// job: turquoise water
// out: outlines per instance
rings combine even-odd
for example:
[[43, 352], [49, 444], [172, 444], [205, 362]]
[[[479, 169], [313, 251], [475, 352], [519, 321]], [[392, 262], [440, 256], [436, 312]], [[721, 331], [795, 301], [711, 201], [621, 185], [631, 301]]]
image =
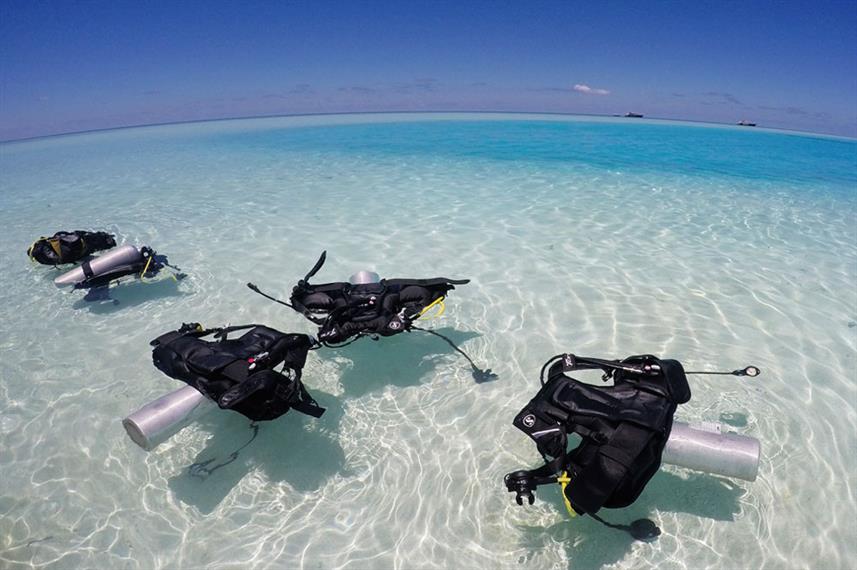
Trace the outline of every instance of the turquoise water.
[[[857, 554], [857, 142], [763, 131], [657, 122], [514, 115], [348, 115], [228, 121], [130, 129], [0, 144], [0, 408], [0, 568], [82, 568], [845, 568]], [[762, 442], [760, 477], [750, 484], [664, 466], [631, 508], [601, 513], [615, 523], [649, 516], [665, 533], [655, 543], [638, 543], [585, 517], [569, 521], [557, 490], [544, 487], [532, 507], [519, 508], [501, 483], [505, 472], [540, 463], [533, 444], [510, 422], [537, 390], [539, 369], [548, 356], [567, 351], [610, 358], [648, 352], [682, 360], [690, 369], [732, 369], [755, 363], [764, 373], [757, 380], [694, 376], [694, 398], [676, 414], [682, 421], [716, 421]], [[325, 248], [329, 258], [317, 281], [339, 280], [364, 267], [388, 276], [472, 278], [448, 297], [446, 316], [430, 323], [500, 375], [494, 383], [474, 384], [466, 364], [438, 339], [415, 333], [312, 354], [304, 371], [306, 385], [328, 411], [319, 421], [293, 412], [263, 427], [237, 459], [206, 477], [195, 477], [189, 466], [213, 458], [219, 464], [251, 437], [247, 421], [235, 414], [215, 411], [148, 454], [130, 443], [120, 425], [121, 417], [180, 385], [152, 367], [148, 340], [189, 320], [214, 325], [261, 322], [285, 331], [313, 332], [309, 321], [246, 290], [247, 280], [284, 297]], [[125, 243], [152, 245], [190, 275], [182, 283], [126, 284], [113, 293], [119, 305], [93, 305], [53, 286], [54, 269], [29, 264], [24, 250], [38, 235], [76, 228], [108, 229]]]

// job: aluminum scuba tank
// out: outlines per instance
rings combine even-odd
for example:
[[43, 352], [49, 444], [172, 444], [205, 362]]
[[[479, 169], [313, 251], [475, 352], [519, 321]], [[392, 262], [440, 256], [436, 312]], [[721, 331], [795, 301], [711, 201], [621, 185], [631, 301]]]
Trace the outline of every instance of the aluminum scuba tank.
[[700, 425], [690, 425], [676, 421], [673, 425], [669, 438], [663, 452], [662, 463], [679, 466], [698, 471], [751, 481], [757, 478], [761, 449], [760, 443], [757, 439], [734, 433], [723, 433], [721, 423], [704, 423]]
[[[662, 463], [718, 475], [752, 481], [757, 478], [761, 448], [757, 439], [734, 433], [723, 433], [720, 424], [706, 424], [699, 427], [676, 421], [673, 425], [670, 436], [663, 453]], [[149, 451], [197, 419], [218, 408], [217, 404], [190, 386], [185, 386], [149, 403], [126, 417], [122, 422], [125, 429], [132, 441], [145, 450]]]
[[142, 251], [131, 245], [124, 245], [86, 262], [56, 278], [54, 282], [57, 287], [71, 287], [88, 279], [104, 274], [117, 267], [141, 262], [144, 258]]
[[349, 283], [353, 285], [367, 284], [380, 283], [380, 277], [378, 273], [373, 272], [365, 270], [361, 270], [352, 275], [349, 279]]

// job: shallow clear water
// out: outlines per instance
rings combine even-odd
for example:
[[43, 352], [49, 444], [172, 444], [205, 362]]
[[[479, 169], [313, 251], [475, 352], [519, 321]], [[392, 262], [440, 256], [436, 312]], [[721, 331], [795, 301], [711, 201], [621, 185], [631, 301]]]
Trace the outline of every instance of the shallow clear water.
[[[369, 115], [229, 121], [120, 130], [0, 145], [0, 446], [0, 567], [101, 568], [618, 568], [847, 567], [857, 555], [857, 222], [857, 142], [746, 129], [535, 116]], [[534, 507], [519, 508], [502, 485], [503, 473], [539, 463], [534, 445], [510, 424], [516, 412], [537, 392], [539, 368], [549, 356], [566, 351], [612, 358], [647, 352], [682, 360], [691, 369], [731, 369], [754, 363], [764, 370], [758, 380], [693, 376], [693, 399], [677, 412], [682, 421], [716, 420], [761, 441], [764, 455], [758, 480], [749, 484], [664, 466], [633, 507], [601, 513], [616, 523], [650, 516], [665, 532], [656, 543], [638, 543], [585, 517], [568, 520], [557, 489], [543, 488]], [[212, 326], [261, 322], [285, 331], [313, 332], [309, 321], [246, 290], [247, 280], [284, 298], [325, 248], [329, 259], [316, 281], [337, 281], [364, 267], [390, 277], [472, 278], [449, 296], [446, 315], [432, 324], [500, 375], [495, 383], [475, 384], [464, 361], [439, 339], [416, 333], [311, 354], [304, 375], [306, 385], [328, 411], [319, 421], [293, 412], [263, 427], [235, 461], [201, 479], [188, 466], [210, 459], [219, 464], [251, 437], [246, 419], [229, 412], [214, 412], [149, 454], [129, 443], [119, 420], [153, 398], [181, 386], [152, 367], [148, 340], [189, 320]], [[38, 235], [75, 228], [109, 229], [127, 243], [152, 245], [191, 275], [184, 283], [126, 284], [113, 293], [119, 305], [91, 305], [51, 284], [57, 271], [28, 263], [24, 250]]]

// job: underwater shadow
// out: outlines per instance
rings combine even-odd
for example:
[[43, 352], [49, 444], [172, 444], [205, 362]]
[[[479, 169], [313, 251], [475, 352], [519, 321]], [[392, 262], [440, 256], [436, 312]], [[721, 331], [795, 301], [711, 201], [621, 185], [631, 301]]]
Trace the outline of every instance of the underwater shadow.
[[[597, 513], [608, 522], [616, 524], [629, 524], [634, 520], [651, 517], [655, 511], [666, 512], [684, 512], [698, 517], [731, 522], [739, 511], [739, 500], [746, 490], [726, 479], [702, 473], [691, 473], [687, 478], [665, 471], [659, 471], [652, 479], [637, 501], [629, 507], [621, 509], [602, 509]], [[571, 568], [578, 569], [595, 569], [622, 561], [632, 549], [635, 539], [628, 533], [606, 527], [588, 516], [569, 518], [561, 497], [558, 486], [549, 493], [539, 491], [542, 499], [550, 501], [554, 508], [563, 516], [564, 520], [548, 527], [521, 526], [523, 546], [531, 553], [528, 557], [553, 543], [564, 543]], [[670, 534], [678, 534], [681, 530], [667, 527], [661, 530]]]
[[328, 394], [313, 392], [313, 396], [326, 411], [321, 418], [316, 419], [292, 410], [276, 420], [257, 423], [258, 431], [254, 434], [253, 424], [245, 417], [235, 412], [217, 410], [202, 418], [198, 425], [211, 434], [208, 444], [195, 458], [192, 464], [170, 479], [168, 485], [179, 500], [196, 507], [204, 514], [212, 513], [234, 487], [252, 470], [262, 469], [272, 483], [285, 481], [298, 492], [309, 492], [319, 489], [329, 478], [344, 472], [345, 454], [338, 440], [340, 425], [343, 415], [341, 402]]
[[[85, 309], [95, 314], [109, 314], [127, 308], [133, 307], [155, 299], [185, 296], [190, 294], [179, 289], [179, 282], [172, 279], [162, 279], [154, 282], [144, 282], [137, 280], [110, 287], [108, 293], [109, 297], [102, 300], [89, 301], [81, 297], [74, 302], [72, 307], [77, 310]], [[89, 292], [79, 291], [71, 291], [76, 295], [85, 295]]]
[[37, 272], [37, 279], [41, 282], [55, 287], [54, 280], [68, 271], [78, 266], [76, 265], [62, 266], [44, 265], [33, 262], [31, 265], [31, 269]]
[[[739, 484], [729, 479], [714, 475], [697, 472], [683, 471], [683, 476], [661, 470], [651, 480], [638, 501], [647, 513], [656, 509], [661, 511], [687, 513], [698, 517], [721, 521], [733, 521], [740, 510], [740, 498], [747, 492]], [[649, 498], [643, 500], [647, 493]]]
[[[379, 390], [387, 386], [406, 387], [415, 386], [440, 363], [452, 358], [457, 359], [466, 370], [470, 368], [468, 362], [441, 339], [419, 330], [389, 337], [382, 337], [378, 340], [362, 339], [346, 347], [327, 349], [335, 357], [340, 357], [348, 360], [352, 363], [340, 371], [340, 378], [345, 397], [354, 398]], [[446, 336], [459, 346], [468, 340], [477, 337], [478, 333], [467, 331], [460, 331], [450, 328], [442, 328], [435, 331]]]

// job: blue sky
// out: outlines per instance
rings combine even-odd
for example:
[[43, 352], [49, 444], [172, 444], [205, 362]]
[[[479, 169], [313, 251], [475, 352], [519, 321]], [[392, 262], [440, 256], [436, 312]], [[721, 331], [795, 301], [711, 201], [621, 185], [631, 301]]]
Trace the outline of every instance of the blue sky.
[[253, 115], [392, 110], [497, 110], [611, 114], [633, 111], [656, 117], [732, 123], [745, 118], [769, 126], [857, 137], [857, 1], [714, 2], [430, 1], [325, 0], [284, 2], [194, 1], [167, 2], [3, 0], [0, 4], [0, 140], [128, 125]]

